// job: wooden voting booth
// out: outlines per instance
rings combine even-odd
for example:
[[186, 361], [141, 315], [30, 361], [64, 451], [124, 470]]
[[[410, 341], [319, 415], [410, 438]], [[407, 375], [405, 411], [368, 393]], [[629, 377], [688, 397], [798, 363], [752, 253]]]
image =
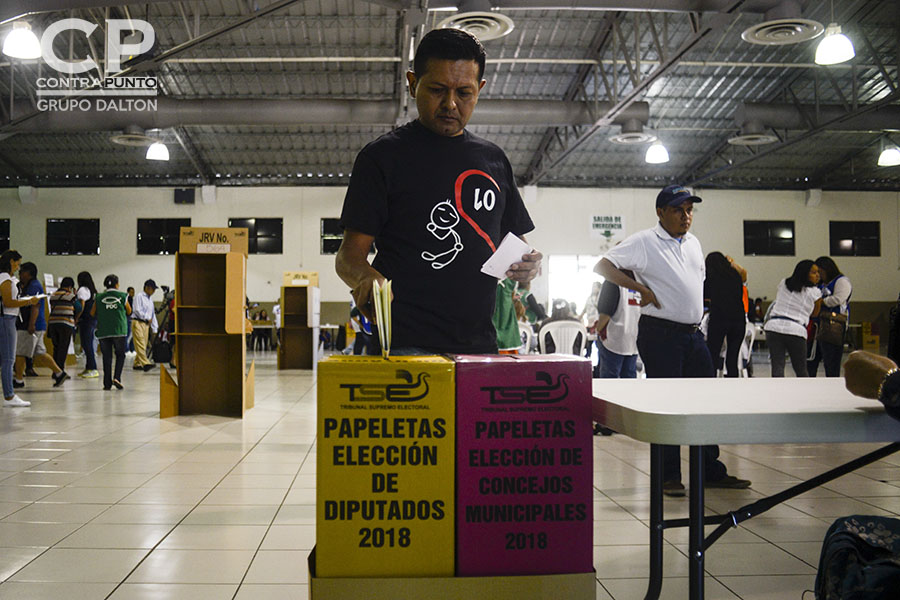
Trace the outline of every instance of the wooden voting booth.
[[208, 414], [239, 417], [254, 404], [254, 363], [245, 373], [247, 322], [245, 318], [247, 243], [248, 230], [244, 228], [182, 228], [179, 251], [176, 257], [175, 307], [176, 327], [175, 360], [177, 367], [177, 380], [163, 367], [161, 371], [160, 418], [188, 414]]
[[277, 360], [279, 369], [314, 369], [317, 361], [320, 318], [320, 292], [317, 272], [285, 272], [280, 296], [281, 312], [281, 327]]

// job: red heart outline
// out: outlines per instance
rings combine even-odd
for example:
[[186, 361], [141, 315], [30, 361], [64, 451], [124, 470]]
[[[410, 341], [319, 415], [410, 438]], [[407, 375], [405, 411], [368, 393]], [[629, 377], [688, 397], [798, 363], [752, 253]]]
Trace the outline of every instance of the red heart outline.
[[492, 177], [483, 171], [472, 169], [463, 172], [458, 177], [455, 183], [454, 190], [456, 207], [459, 214], [466, 220], [479, 236], [485, 240], [493, 252], [496, 252], [496, 248], [489, 235], [484, 232], [480, 227], [464, 210], [462, 205], [461, 196], [463, 182], [471, 175], [479, 175], [483, 176], [493, 183], [499, 192], [500, 187]]

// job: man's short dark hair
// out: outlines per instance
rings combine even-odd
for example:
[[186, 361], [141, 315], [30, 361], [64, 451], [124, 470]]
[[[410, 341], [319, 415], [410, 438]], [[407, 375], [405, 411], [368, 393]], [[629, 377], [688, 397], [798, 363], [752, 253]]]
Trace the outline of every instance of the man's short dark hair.
[[25, 262], [20, 265], [19, 271], [20, 273], [25, 272], [29, 274], [33, 278], [37, 278], [37, 268], [34, 262]]
[[483, 45], [473, 34], [457, 29], [447, 28], [445, 29], [435, 29], [427, 33], [422, 39], [417, 47], [414, 62], [414, 72], [417, 78], [421, 78], [427, 70], [427, 63], [429, 59], [461, 60], [471, 60], [477, 62], [479, 70], [478, 76], [479, 82], [484, 76], [486, 55]]

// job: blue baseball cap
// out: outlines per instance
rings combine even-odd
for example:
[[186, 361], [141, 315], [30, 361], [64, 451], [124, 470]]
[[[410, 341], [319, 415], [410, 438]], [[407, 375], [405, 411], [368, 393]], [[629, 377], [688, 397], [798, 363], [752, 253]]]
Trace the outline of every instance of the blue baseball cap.
[[679, 206], [685, 202], [690, 201], [696, 203], [702, 202], [701, 198], [694, 195], [684, 187], [680, 185], [668, 185], [658, 195], [656, 201], [656, 208], [671, 207]]

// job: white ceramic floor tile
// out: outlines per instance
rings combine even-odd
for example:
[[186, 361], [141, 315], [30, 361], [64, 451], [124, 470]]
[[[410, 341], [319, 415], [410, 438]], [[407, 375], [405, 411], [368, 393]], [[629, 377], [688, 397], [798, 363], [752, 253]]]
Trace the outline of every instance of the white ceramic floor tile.
[[146, 554], [146, 550], [69, 549], [51, 548], [19, 571], [12, 577], [12, 581], [71, 582], [93, 583], [120, 582], [135, 567]]
[[151, 549], [172, 529], [172, 525], [164, 524], [149, 524], [99, 523], [95, 521], [83, 526], [57, 544], [57, 548], [131, 549]]
[[768, 575], [766, 576], [720, 577], [721, 582], [740, 596], [741, 600], [777, 600], [811, 598], [811, 593], [804, 595], [806, 590], [814, 590], [815, 575], [794, 576]]
[[0, 485], [0, 502], [34, 502], [60, 489], [58, 486], [44, 486]]
[[315, 525], [272, 525], [267, 532], [262, 544], [261, 549], [266, 550], [304, 550], [308, 552], [315, 546]]
[[825, 520], [809, 517], [803, 517], [792, 519], [773, 519], [760, 516], [744, 521], [741, 526], [767, 541], [775, 543], [782, 542], [791, 542], [822, 541], [829, 525]]
[[316, 507], [313, 505], [283, 505], [279, 510], [273, 524], [282, 525], [304, 525], [315, 524], [315, 519]]
[[77, 487], [69, 486], [55, 491], [40, 499], [40, 503], [73, 503], [96, 504], [104, 504], [111, 505], [116, 503], [128, 495], [133, 492], [133, 488], [113, 487]]
[[[635, 600], [643, 597], [647, 589], [647, 579], [631, 578], [633, 579], [601, 579], [601, 584], [611, 595], [614, 600]], [[664, 579], [659, 600], [688, 600], [689, 594], [689, 583], [687, 577], [668, 577]], [[706, 600], [746, 600], [736, 595], [720, 583], [708, 575], [705, 579]]]
[[18, 582], [8, 581], [0, 585], [0, 598], [15, 600], [56, 600], [64, 598], [66, 600], [97, 600], [106, 598], [118, 584], [112, 583], [90, 583]]
[[55, 523], [86, 523], [107, 509], [109, 505], [95, 504], [32, 504], [4, 518], [2, 522], [32, 522]]
[[202, 504], [193, 509], [183, 522], [184, 524], [199, 525], [219, 524], [226, 525], [266, 525], [271, 524], [279, 508], [275, 505], [259, 506], [210, 505]]
[[[606, 578], [628, 578], [647, 577], [649, 573], [649, 545], [632, 545], [630, 546], [595, 546], [593, 553], [593, 562], [598, 579], [602, 582]], [[666, 545], [663, 550], [664, 575], [673, 576], [688, 576], [688, 562], [687, 557], [672, 546]]]
[[192, 525], [180, 524], [159, 544], [159, 549], [166, 550], [182, 549], [231, 550], [253, 550], [258, 549], [267, 529], [267, 525]]
[[255, 556], [244, 581], [248, 584], [265, 583], [301, 584], [308, 582], [308, 574], [307, 563], [308, 551], [273, 550], [261, 550]]
[[309, 598], [308, 585], [260, 584], [245, 584], [240, 587], [234, 600], [297, 600]]
[[154, 504], [150, 505], [132, 504], [118, 504], [110, 507], [96, 518], [92, 523], [153, 524], [174, 524], [179, 522], [193, 509], [193, 505], [176, 505]]
[[47, 550], [47, 548], [33, 547], [0, 547], [0, 581], [6, 580], [33, 560]]
[[217, 487], [210, 492], [203, 500], [202, 504], [223, 505], [279, 505], [283, 503], [287, 492], [287, 488], [258, 488], [236, 487], [227, 488]]
[[[789, 554], [780, 548], [767, 543], [751, 544], [730, 544], [719, 541], [706, 552], [705, 568], [708, 573], [716, 577], [734, 575], [803, 575], [815, 572], [815, 568]], [[688, 551], [688, 546], [677, 546], [685, 555]]]
[[231, 600], [234, 596], [237, 586], [232, 584], [221, 584], [217, 585], [205, 584], [183, 584], [125, 583], [118, 587], [108, 600], [172, 600], [176, 599], [195, 600]]
[[0, 546], [9, 547], [48, 547], [52, 546], [75, 530], [80, 525], [69, 523], [30, 523], [0, 522]]
[[214, 584], [240, 583], [254, 555], [253, 550], [163, 550], [157, 549], [151, 553], [127, 580], [128, 583], [169, 583]]

